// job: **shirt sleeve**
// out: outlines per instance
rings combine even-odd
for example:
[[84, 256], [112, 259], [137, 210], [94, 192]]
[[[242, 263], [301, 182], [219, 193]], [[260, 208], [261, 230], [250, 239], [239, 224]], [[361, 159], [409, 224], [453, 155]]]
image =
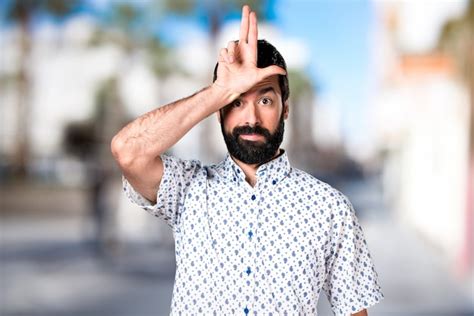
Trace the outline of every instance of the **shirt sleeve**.
[[164, 220], [174, 231], [178, 225], [186, 194], [192, 180], [196, 175], [201, 167], [201, 163], [196, 160], [182, 160], [178, 158], [165, 155], [161, 155], [164, 167], [163, 174], [157, 193], [157, 202], [153, 204], [134, 189], [124, 176], [122, 176], [123, 190], [130, 201], [155, 216]]
[[364, 236], [362, 228], [355, 214], [354, 208], [348, 199], [340, 191], [335, 190], [331, 218], [331, 242], [326, 254], [326, 280], [323, 286], [323, 289], [327, 296], [333, 311], [338, 316], [345, 316], [360, 311], [373, 305], [380, 301], [384, 297], [378, 282], [378, 277], [370, 255], [367, 243]]

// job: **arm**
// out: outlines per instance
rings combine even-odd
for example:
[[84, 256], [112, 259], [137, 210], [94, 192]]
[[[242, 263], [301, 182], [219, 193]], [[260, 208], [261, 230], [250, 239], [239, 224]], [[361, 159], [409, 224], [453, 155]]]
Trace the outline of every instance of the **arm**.
[[365, 309], [362, 310], [354, 314], [351, 314], [351, 316], [368, 316], [367, 310]]
[[329, 224], [329, 247], [325, 249], [326, 261], [326, 279], [323, 285], [323, 289], [327, 296], [334, 313], [337, 314], [349, 315], [352, 313], [356, 315], [367, 315], [366, 309], [375, 304], [381, 301], [384, 297], [378, 282], [378, 276], [375, 269], [362, 228], [359, 222], [354, 209], [351, 203], [347, 197], [337, 190], [333, 188], [330, 200], [333, 205], [338, 205], [331, 212], [331, 220]]
[[209, 115], [230, 103], [258, 82], [266, 77], [277, 74], [286, 74], [282, 68], [275, 66], [260, 69], [256, 67], [257, 55], [257, 21], [255, 13], [250, 11], [249, 6], [244, 6], [243, 11], [239, 43], [230, 42], [227, 48], [221, 50], [218, 62], [217, 80], [209, 87], [205, 88], [191, 96], [156, 109], [136, 119], [123, 128], [113, 139], [111, 143], [111, 150], [124, 175], [133, 187], [143, 196], [152, 202], [156, 202], [156, 195], [163, 173], [163, 163], [160, 156], [183, 137], [190, 129]]
[[156, 194], [163, 172], [163, 165], [160, 155], [182, 138], [191, 128], [203, 119], [224, 105], [232, 101], [232, 95], [224, 90], [212, 85], [191, 96], [159, 108], [141, 116], [124, 127], [112, 140], [111, 149], [116, 160], [124, 175], [133, 187], [143, 196], [152, 202], [156, 202]]

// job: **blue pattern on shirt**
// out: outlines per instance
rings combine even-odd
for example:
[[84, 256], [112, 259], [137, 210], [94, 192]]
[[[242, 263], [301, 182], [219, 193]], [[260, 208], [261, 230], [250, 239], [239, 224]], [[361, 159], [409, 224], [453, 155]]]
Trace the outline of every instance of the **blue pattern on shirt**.
[[134, 190], [123, 176], [124, 191], [132, 201], [154, 215], [166, 221], [174, 231], [177, 269], [171, 309], [173, 314], [274, 314], [317, 314], [316, 308], [321, 290], [326, 292], [335, 315], [346, 315], [368, 307], [380, 301], [383, 297], [363, 233], [351, 203], [343, 194], [327, 184], [302, 171], [290, 166], [286, 153], [257, 168], [257, 184], [252, 188], [245, 180], [245, 174], [229, 155], [219, 165], [203, 166], [196, 160], [185, 160], [163, 155], [164, 172], [157, 195], [157, 203], [153, 205]]

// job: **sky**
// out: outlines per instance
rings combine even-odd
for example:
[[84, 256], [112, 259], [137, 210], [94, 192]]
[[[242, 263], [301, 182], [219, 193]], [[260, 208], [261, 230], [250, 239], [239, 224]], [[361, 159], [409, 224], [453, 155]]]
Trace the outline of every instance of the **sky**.
[[[332, 100], [332, 106], [338, 106], [342, 115], [344, 128], [347, 135], [353, 135], [360, 125], [362, 117], [359, 110], [365, 106], [367, 97], [369, 51], [368, 34], [373, 18], [373, 14], [370, 2], [361, 0], [267, 0], [269, 10], [266, 14], [267, 19], [276, 26], [283, 36], [300, 40], [308, 49], [309, 60], [308, 75], [312, 78], [321, 100], [328, 99]], [[156, 24], [156, 30], [164, 40], [170, 43], [179, 42], [184, 33], [187, 38], [193, 34], [197, 36], [206, 29], [205, 20], [205, 11], [198, 8], [194, 16], [183, 18], [172, 16], [165, 17], [162, 21]], [[107, 7], [113, 2], [118, 0], [91, 0], [82, 10], [94, 15], [100, 19], [105, 17], [107, 13]], [[237, 20], [241, 17], [238, 11], [225, 18], [229, 21]], [[120, 0], [138, 5], [148, 2], [143, 0], [136, 0], [130, 1]], [[7, 0], [4, 5], [13, 0]]]
[[[305, 45], [308, 51], [309, 66], [305, 70], [313, 80], [320, 102], [325, 102], [333, 107], [337, 107], [342, 119], [343, 135], [352, 138], [352, 142], [366, 136], [367, 120], [367, 109], [373, 82], [371, 63], [373, 49], [372, 34], [375, 22], [375, 1], [355, 0], [266, 0], [269, 8], [267, 17], [283, 36], [298, 40]], [[449, 10], [459, 10], [459, 4], [466, 3], [466, 0], [434, 1], [419, 0], [407, 2], [397, 1], [406, 7], [402, 12], [401, 18], [406, 25], [404, 38], [420, 46], [424, 39], [435, 38], [433, 31]], [[193, 17], [179, 18], [172, 16], [167, 16], [157, 23], [155, 30], [167, 43], [178, 43], [192, 35], [201, 36], [206, 28], [205, 11], [198, 8]], [[91, 0], [84, 10], [95, 15], [100, 19], [106, 14], [108, 5], [115, 0]], [[236, 12], [227, 17], [228, 22], [239, 20], [240, 14]], [[138, 5], [148, 2], [144, 0], [119, 0], [123, 2], [130, 2]], [[12, 1], [7, 0], [4, 4]]]
[[367, 104], [370, 79], [370, 32], [374, 18], [371, 3], [367, 1], [328, 1], [282, 0], [277, 2], [276, 15], [276, 24], [281, 30], [286, 35], [303, 39], [308, 46], [310, 53], [310, 61], [309, 74], [317, 84], [320, 99], [332, 99], [332, 106], [338, 106], [342, 116], [344, 135], [355, 135], [364, 125], [362, 112]]
[[[370, 81], [370, 32], [374, 17], [371, 2], [359, 0], [332, 1], [328, 0], [271, 0], [267, 19], [278, 29], [282, 36], [299, 40], [307, 47], [309, 58], [309, 67], [305, 70], [313, 81], [319, 99], [323, 102], [331, 102], [330, 106], [339, 107], [337, 112], [341, 112], [343, 134], [352, 137], [363, 137], [366, 117], [364, 112], [367, 104]], [[186, 40], [192, 33], [196, 36], [205, 29], [202, 18], [190, 19], [168, 17], [160, 27], [167, 31], [161, 34], [164, 39], [171, 43]], [[234, 14], [228, 17], [229, 22], [240, 18], [240, 14]], [[271, 42], [272, 38], [266, 38]]]
[[318, 86], [319, 99], [333, 107], [337, 107], [342, 119], [342, 132], [347, 142], [353, 145], [370, 141], [370, 125], [368, 112], [370, 108], [371, 97], [375, 92], [375, 81], [374, 56], [377, 43], [374, 34], [379, 23], [376, 10], [378, 5], [392, 5], [399, 6], [399, 41], [405, 52], [417, 54], [429, 52], [435, 46], [441, 29], [446, 20], [461, 15], [467, 6], [467, 0], [399, 0], [395, 1], [385, 0], [366, 1], [362, 0], [276, 0], [275, 17], [274, 22], [285, 35], [301, 39], [308, 45], [310, 59], [309, 74]]

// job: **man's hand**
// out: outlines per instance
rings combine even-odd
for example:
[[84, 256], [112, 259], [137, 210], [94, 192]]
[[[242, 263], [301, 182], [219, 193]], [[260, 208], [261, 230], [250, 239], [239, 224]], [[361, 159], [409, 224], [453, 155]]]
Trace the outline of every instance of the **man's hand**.
[[257, 83], [267, 77], [278, 74], [285, 75], [286, 73], [284, 69], [278, 66], [274, 65], [263, 68], [257, 68], [257, 45], [258, 37], [257, 18], [255, 12], [251, 12], [249, 6], [245, 5], [242, 10], [242, 17], [240, 31], [240, 37], [238, 42], [233, 41], [229, 42], [227, 48], [222, 48], [218, 60], [217, 79], [214, 83], [214, 86], [224, 89], [237, 97], [247, 91]]

